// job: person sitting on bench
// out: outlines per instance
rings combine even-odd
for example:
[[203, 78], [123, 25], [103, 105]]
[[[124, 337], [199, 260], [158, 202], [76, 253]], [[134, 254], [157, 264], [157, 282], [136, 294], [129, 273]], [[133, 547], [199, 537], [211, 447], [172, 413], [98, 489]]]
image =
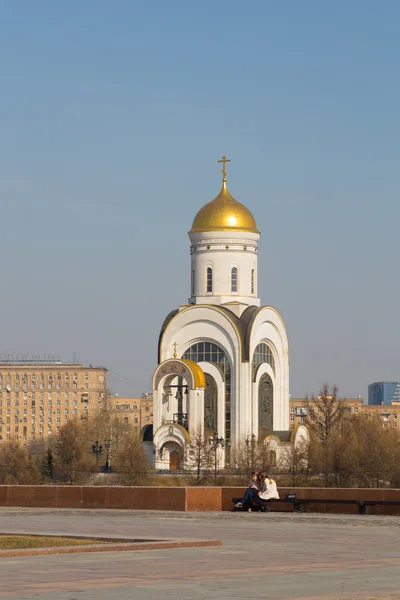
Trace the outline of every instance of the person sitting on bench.
[[233, 498], [235, 508], [246, 509], [252, 510], [251, 509], [253, 498], [257, 496], [258, 492], [263, 489], [264, 484], [264, 480], [258, 472], [254, 471], [252, 474], [250, 483], [244, 495], [241, 499]]
[[279, 499], [279, 495], [276, 482], [266, 473], [261, 473], [260, 476], [264, 481], [263, 488], [252, 498], [252, 502], [254, 507], [258, 507], [265, 512], [269, 512], [270, 508], [265, 505], [265, 502], [272, 499]]

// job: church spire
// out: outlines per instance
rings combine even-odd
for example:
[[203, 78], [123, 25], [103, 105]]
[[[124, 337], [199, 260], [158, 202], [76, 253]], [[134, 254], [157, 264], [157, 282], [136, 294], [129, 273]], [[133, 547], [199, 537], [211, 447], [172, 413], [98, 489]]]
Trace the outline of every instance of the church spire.
[[226, 163], [231, 162], [231, 160], [229, 159], [224, 155], [221, 160], [218, 160], [218, 163], [223, 163], [222, 172], [223, 176], [222, 180], [223, 184], [223, 188], [226, 188], [227, 175], [226, 170]]

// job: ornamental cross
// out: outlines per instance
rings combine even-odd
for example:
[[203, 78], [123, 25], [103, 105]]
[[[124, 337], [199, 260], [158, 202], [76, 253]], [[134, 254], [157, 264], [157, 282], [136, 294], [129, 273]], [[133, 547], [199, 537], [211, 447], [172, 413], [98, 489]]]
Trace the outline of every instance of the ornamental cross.
[[173, 358], [177, 358], [177, 344], [175, 341], [173, 345], [174, 347], [174, 351]]
[[223, 163], [222, 174], [223, 172], [223, 182], [226, 182], [227, 177], [226, 176], [226, 163], [231, 162], [231, 160], [229, 159], [224, 155], [221, 160], [218, 160], [218, 163]]

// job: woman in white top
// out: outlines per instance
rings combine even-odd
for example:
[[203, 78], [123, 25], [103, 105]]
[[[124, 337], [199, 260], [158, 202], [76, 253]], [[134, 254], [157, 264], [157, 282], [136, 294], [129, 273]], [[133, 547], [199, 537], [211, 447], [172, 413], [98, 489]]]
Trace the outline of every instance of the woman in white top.
[[253, 506], [261, 507], [261, 510], [267, 511], [271, 510], [265, 505], [265, 501], [273, 499], [279, 499], [279, 495], [276, 482], [267, 474], [262, 473], [261, 475], [265, 476], [264, 485], [261, 491], [259, 491], [257, 495], [254, 496], [253, 501]]

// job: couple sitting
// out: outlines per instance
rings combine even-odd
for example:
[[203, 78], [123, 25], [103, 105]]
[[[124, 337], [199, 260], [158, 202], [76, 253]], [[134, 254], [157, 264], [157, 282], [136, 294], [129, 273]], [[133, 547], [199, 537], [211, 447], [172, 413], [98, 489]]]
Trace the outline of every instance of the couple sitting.
[[279, 495], [276, 483], [268, 474], [253, 471], [250, 483], [244, 495], [241, 499], [234, 498], [233, 500], [235, 508], [246, 510], [251, 513], [253, 509], [260, 510], [264, 512], [268, 512], [271, 510], [265, 505], [265, 501], [273, 499], [279, 499]]

